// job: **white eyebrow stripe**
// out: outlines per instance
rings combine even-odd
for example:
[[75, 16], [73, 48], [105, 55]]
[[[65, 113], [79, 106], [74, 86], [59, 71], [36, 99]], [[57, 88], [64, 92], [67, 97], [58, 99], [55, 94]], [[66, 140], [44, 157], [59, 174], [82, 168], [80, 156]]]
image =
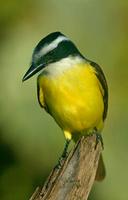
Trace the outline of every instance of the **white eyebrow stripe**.
[[69, 40], [67, 37], [63, 36], [59, 36], [59, 37], [55, 39], [52, 43], [48, 44], [47, 44], [39, 51], [38, 56], [43, 55], [43, 56], [57, 47], [60, 42], [64, 41]]

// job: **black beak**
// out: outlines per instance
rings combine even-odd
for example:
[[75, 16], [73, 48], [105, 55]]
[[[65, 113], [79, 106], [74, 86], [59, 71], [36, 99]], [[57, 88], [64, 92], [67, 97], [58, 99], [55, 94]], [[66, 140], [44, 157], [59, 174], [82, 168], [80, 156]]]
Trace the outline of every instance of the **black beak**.
[[23, 81], [25, 81], [31, 77], [45, 67], [45, 65], [44, 64], [40, 64], [40, 65], [35, 67], [33, 64], [32, 64], [24, 76], [22, 80]]

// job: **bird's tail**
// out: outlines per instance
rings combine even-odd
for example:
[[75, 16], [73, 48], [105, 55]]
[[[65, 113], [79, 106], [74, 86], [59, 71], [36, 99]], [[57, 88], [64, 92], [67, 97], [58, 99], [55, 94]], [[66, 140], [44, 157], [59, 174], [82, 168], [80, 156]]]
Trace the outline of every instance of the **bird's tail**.
[[97, 181], [101, 181], [105, 178], [106, 174], [105, 166], [104, 163], [103, 158], [101, 153], [100, 157], [97, 170], [95, 180]]

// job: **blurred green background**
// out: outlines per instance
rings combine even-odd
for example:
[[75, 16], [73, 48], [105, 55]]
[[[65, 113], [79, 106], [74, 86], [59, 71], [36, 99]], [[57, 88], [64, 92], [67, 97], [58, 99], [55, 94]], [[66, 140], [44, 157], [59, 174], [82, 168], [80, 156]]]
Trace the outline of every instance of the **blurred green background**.
[[107, 171], [107, 178], [101, 183], [95, 183], [92, 192], [90, 196], [90, 200], [128, 200], [128, 135], [127, 131], [128, 111], [128, 25], [128, 0], [66, 0], [38, 0], [34, 1], [28, 0], [7, 0], [5, 1], [0, 1], [0, 97], [0, 200], [28, 200], [35, 188], [39, 185], [43, 183], [54, 165], [56, 164], [64, 145], [64, 137], [60, 129], [56, 124], [53, 119], [40, 108], [37, 101], [36, 86], [36, 76], [22, 84], [21, 79], [29, 66], [33, 49], [39, 40], [51, 32], [56, 31], [60, 31], [72, 39], [81, 51], [86, 57], [95, 61], [101, 65], [106, 75], [109, 86], [109, 113], [103, 133], [105, 149], [103, 153]]

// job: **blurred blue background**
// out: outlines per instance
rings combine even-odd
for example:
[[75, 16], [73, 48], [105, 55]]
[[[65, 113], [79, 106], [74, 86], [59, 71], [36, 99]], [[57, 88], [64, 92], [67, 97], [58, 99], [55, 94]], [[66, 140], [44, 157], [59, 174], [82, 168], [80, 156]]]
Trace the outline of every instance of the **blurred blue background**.
[[109, 89], [109, 113], [103, 133], [104, 143], [105, 148], [103, 153], [107, 171], [107, 178], [101, 183], [95, 183], [89, 200], [128, 200], [128, 158], [127, 154], [128, 150], [128, 135], [127, 131], [128, 111], [128, 43], [128, 0], [122, 0], [61, 0], [39, 0], [35, 1], [29, 0], [7, 0], [0, 2], [0, 89], [1, 92], [0, 97], [0, 200], [28, 200], [35, 188], [39, 185], [43, 183], [54, 165], [56, 164], [64, 145], [65, 140], [61, 130], [50, 116], [41, 109], [37, 102], [36, 85], [36, 76], [22, 84], [22, 78], [29, 66], [33, 49], [39, 40], [51, 32], [60, 31], [73, 40], [83, 54], [88, 58], [100, 64], [104, 71], [108, 81]]

